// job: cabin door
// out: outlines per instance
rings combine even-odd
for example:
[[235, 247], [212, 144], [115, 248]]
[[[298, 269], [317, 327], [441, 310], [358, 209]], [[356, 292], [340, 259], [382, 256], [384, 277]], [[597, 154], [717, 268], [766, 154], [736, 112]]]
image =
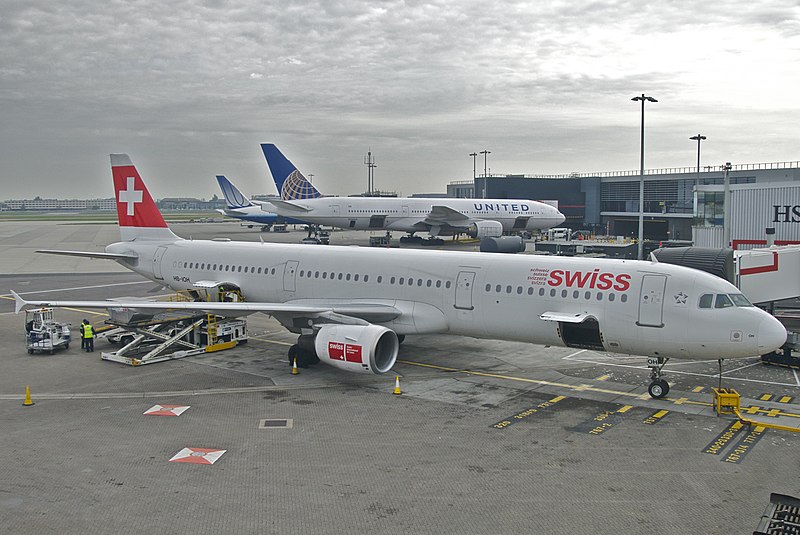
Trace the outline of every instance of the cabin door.
[[289, 260], [291, 261], [287, 261], [284, 271], [283, 284], [284, 290], [287, 291], [294, 292], [296, 289], [296, 273], [299, 262], [294, 260]]
[[639, 304], [639, 312], [637, 324], [641, 326], [663, 327], [663, 309], [664, 295], [666, 283], [666, 275], [649, 275], [644, 275], [641, 290]]
[[473, 310], [473, 290], [475, 277], [476, 273], [472, 271], [459, 271], [456, 282], [455, 299], [454, 307], [458, 309], [467, 310]]
[[163, 246], [159, 246], [156, 250], [154, 254], [153, 263], [153, 274], [156, 279], [163, 280], [161, 265], [162, 258], [166, 251], [167, 251], [167, 247]]

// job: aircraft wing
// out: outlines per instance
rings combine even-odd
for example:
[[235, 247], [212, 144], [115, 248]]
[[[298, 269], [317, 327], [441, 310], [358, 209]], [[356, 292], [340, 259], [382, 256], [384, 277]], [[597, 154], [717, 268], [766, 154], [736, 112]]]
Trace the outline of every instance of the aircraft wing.
[[268, 202], [278, 209], [282, 209], [286, 211], [301, 213], [309, 212], [311, 210], [304, 206], [285, 200], [273, 199]]
[[133, 260], [138, 258], [138, 255], [134, 254], [111, 253], [101, 252], [70, 251], [66, 250], [38, 250], [34, 252], [49, 254], [82, 257], [89, 258], [120, 260], [119, 259]]
[[425, 219], [425, 223], [433, 225], [440, 225], [465, 226], [471, 221], [470, 217], [449, 207], [442, 205], [434, 205]]
[[34, 306], [107, 309], [112, 308], [126, 308], [156, 311], [176, 310], [195, 311], [226, 316], [239, 316], [259, 312], [274, 316], [290, 317], [299, 316], [314, 316], [323, 318], [336, 323], [357, 323], [361, 320], [368, 322], [382, 322], [389, 321], [400, 316], [402, 311], [393, 306], [380, 303], [350, 303], [312, 304], [241, 302], [210, 302], [198, 301], [176, 302], [140, 301], [136, 300], [80, 301], [25, 300], [12, 290], [11, 294], [15, 297], [15, 312], [18, 313], [27, 306]]

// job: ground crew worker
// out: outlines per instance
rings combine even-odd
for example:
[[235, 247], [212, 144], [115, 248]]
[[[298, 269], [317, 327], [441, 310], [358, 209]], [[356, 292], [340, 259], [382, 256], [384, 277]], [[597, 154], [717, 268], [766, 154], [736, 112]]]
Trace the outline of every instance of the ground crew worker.
[[88, 322], [85, 318], [80, 325], [79, 328], [79, 333], [81, 341], [81, 349], [85, 351], [86, 345], [86, 341], [84, 337], [84, 327]]
[[88, 352], [94, 352], [93, 343], [94, 334], [92, 325], [86, 321], [83, 326], [83, 339], [85, 342], [85, 350]]

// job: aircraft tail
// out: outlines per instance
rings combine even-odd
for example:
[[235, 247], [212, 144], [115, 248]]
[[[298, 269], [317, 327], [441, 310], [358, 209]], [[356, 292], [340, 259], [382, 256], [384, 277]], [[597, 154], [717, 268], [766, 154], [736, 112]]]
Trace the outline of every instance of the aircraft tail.
[[228, 208], [233, 209], [243, 208], [248, 206], [252, 206], [254, 204], [244, 194], [223, 175], [217, 175], [216, 178], [225, 199]]
[[168, 227], [138, 172], [127, 154], [110, 154], [119, 226], [122, 240], [129, 241], [146, 239], [173, 240], [180, 239]]
[[297, 169], [280, 151], [274, 144], [260, 144], [279, 194], [281, 199], [286, 200], [295, 200], [317, 198], [323, 196]]

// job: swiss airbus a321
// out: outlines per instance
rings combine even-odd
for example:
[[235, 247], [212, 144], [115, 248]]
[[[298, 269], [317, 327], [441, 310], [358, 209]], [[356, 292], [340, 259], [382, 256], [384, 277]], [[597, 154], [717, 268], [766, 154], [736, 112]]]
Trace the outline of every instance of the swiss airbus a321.
[[688, 268], [658, 262], [462, 252], [341, 247], [310, 248], [304, 245], [183, 240], [170, 231], [127, 154], [115, 154], [110, 157], [122, 241], [107, 246], [105, 252], [43, 251], [52, 253], [111, 259], [149, 279], [174, 290], [196, 290], [200, 288], [240, 289], [245, 302], [212, 302], [26, 301], [15, 294], [18, 311], [27, 305], [107, 308], [126, 307], [145, 310], [184, 309], [233, 316], [261, 312], [273, 316], [288, 330], [299, 335], [290, 353], [352, 372], [382, 374], [391, 370], [397, 358], [400, 344], [406, 335], [438, 333], [546, 344], [650, 357], [652, 370], [649, 391], [653, 397], [664, 397], [670, 386], [660, 377], [666, 359], [717, 359], [750, 357], [776, 350], [786, 341], [786, 330], [775, 318], [751, 304], [733, 285], [718, 277]]
[[281, 199], [268, 201], [274, 206], [274, 211], [287, 217], [293, 217], [315, 224], [354, 230], [382, 230], [406, 232], [410, 236], [401, 238], [400, 242], [423, 241], [414, 233], [426, 231], [434, 242], [442, 241], [436, 237], [464, 234], [477, 238], [502, 236], [503, 232], [540, 230], [557, 226], [565, 221], [565, 216], [554, 207], [538, 201], [510, 199], [437, 199], [390, 197], [324, 197], [280, 151], [274, 144], [262, 144], [261, 146]]

